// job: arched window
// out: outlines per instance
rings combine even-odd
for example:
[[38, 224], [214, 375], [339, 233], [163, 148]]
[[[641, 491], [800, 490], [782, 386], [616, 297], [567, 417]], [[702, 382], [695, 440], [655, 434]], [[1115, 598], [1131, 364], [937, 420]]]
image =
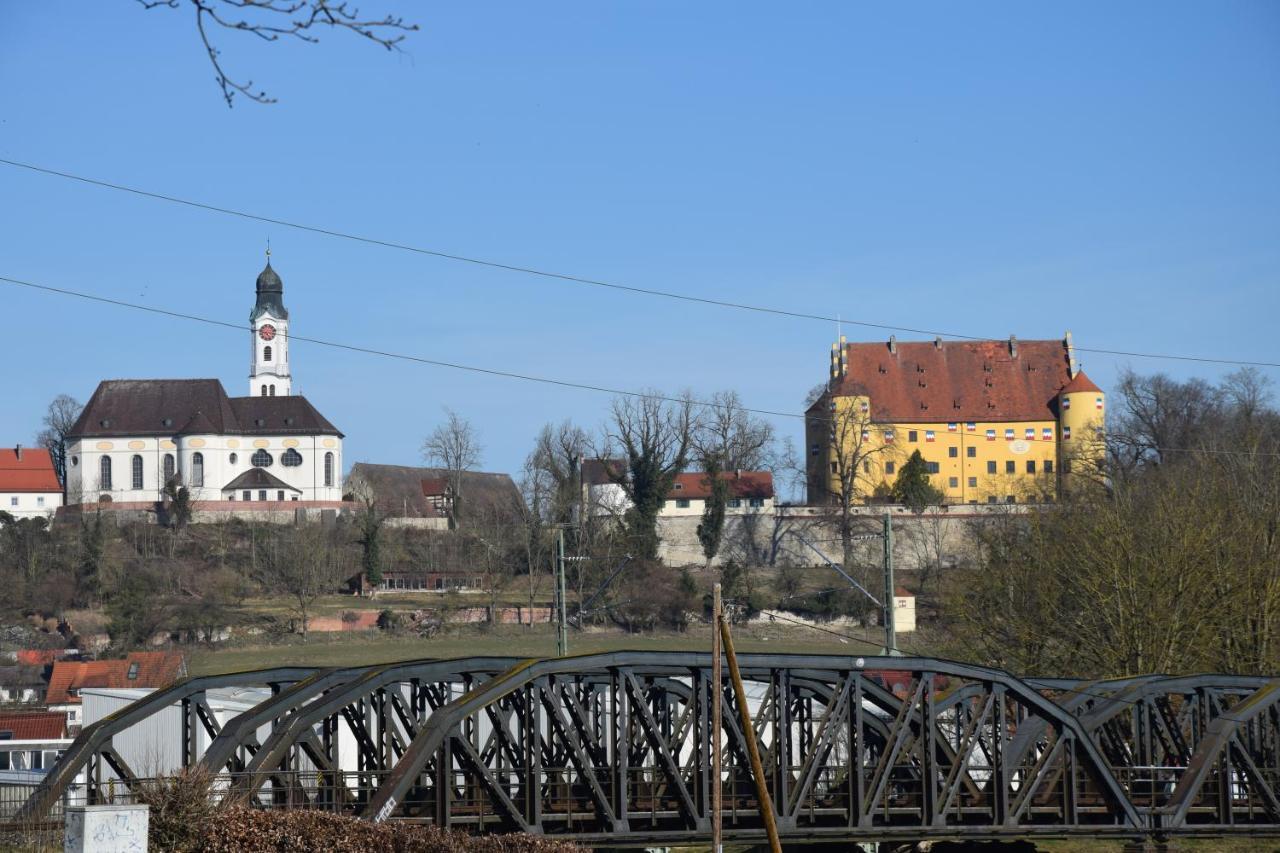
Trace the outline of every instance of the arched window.
[[268, 385], [264, 384], [261, 387], [261, 396], [267, 396], [267, 386]]
[[176, 473], [175, 464], [175, 458], [173, 454], [165, 454], [163, 458], [163, 485], [167, 484], [172, 481]]
[[334, 454], [331, 452], [326, 452], [324, 459], [324, 485], [331, 488], [334, 484]]
[[296, 467], [302, 465], [303, 459], [300, 453], [295, 449], [289, 448], [282, 454], [281, 461], [282, 465], [289, 467]]
[[103, 456], [100, 460], [100, 481], [99, 488], [105, 490], [110, 490], [113, 488], [112, 483], [112, 464], [110, 456]]
[[270, 392], [269, 396], [275, 396], [276, 388], [277, 387], [273, 384], [269, 387]]
[[131, 488], [136, 489], [143, 489], [143, 460], [141, 455], [134, 454], [131, 459]]
[[270, 467], [273, 463], [273, 458], [270, 453], [263, 449], [257, 449], [251, 457], [251, 464], [256, 467]]
[[204, 461], [202, 453], [197, 452], [192, 455], [191, 482], [192, 487], [203, 487], [204, 483]]
[[263, 356], [263, 360], [266, 362], [272, 362], [272, 347], [268, 345], [264, 347]]

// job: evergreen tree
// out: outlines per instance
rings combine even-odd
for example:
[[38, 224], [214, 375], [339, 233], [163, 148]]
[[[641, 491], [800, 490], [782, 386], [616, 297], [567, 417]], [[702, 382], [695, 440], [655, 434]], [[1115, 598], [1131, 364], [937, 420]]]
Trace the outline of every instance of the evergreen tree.
[[919, 514], [928, 506], [941, 504], [944, 495], [930, 483], [927, 464], [919, 450], [915, 450], [900, 471], [893, 488], [893, 496], [894, 500], [908, 507], [913, 512]]
[[723, 533], [729, 489], [729, 484], [722, 474], [717, 454], [710, 454], [704, 462], [706, 481], [709, 487], [709, 494], [704, 504], [702, 519], [697, 528], [696, 532], [709, 568], [719, 549]]

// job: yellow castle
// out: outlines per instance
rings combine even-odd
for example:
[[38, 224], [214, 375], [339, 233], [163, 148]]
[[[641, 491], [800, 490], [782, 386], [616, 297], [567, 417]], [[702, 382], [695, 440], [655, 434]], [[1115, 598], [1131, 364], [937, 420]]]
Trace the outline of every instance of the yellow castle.
[[903, 463], [918, 449], [925, 460], [932, 483], [950, 504], [1037, 502], [1053, 500], [1076, 480], [1096, 475], [1104, 444], [1105, 395], [1076, 365], [1070, 332], [1061, 340], [1017, 340], [949, 341], [848, 343], [843, 336], [832, 346], [828, 386], [805, 412], [808, 503], [816, 505], [834, 502], [847, 492], [859, 501], [889, 492]]

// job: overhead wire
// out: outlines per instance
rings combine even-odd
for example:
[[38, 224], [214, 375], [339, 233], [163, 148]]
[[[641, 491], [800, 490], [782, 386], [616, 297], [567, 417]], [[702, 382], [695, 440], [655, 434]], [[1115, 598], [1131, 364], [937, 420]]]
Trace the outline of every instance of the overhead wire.
[[[493, 269], [615, 291], [768, 315], [868, 328], [966, 340], [988, 340], [992, 337], [850, 319], [776, 307], [701, 296], [627, 284], [450, 252], [308, 224], [194, 200], [10, 159], [0, 158], [1, 165], [124, 193], [219, 214], [349, 241]], [[1075, 346], [1077, 352], [1124, 357], [1274, 368], [1280, 368], [1280, 362], [1271, 362], [1163, 353], [1155, 353]]]
[[[639, 399], [646, 399], [682, 405], [686, 403], [708, 409], [724, 409], [727, 404], [693, 398], [685, 398], [649, 391], [639, 391], [484, 367], [379, 349], [360, 345], [290, 333], [288, 339], [325, 347], [466, 372]], [[205, 317], [200, 315], [136, 303], [73, 289], [54, 286], [8, 276], [0, 275], [0, 283], [173, 318], [244, 332], [249, 330], [248, 325]], [[738, 408], [745, 412], [758, 415], [803, 420], [819, 423], [830, 423], [834, 420], [828, 417], [743, 406]], [[1161, 448], [1161, 452], [1211, 452], [1254, 457], [1259, 456], [1280, 457], [1280, 452], [1258, 452], [1172, 448]]]

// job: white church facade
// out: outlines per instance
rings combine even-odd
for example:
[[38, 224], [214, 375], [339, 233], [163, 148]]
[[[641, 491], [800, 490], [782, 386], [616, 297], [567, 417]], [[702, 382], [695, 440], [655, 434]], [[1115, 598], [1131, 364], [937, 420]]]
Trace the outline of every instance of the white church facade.
[[283, 304], [283, 284], [269, 261], [256, 282], [256, 302], [250, 317], [251, 355], [248, 397], [229, 397], [218, 379], [107, 380], [100, 383], [68, 437], [67, 505], [105, 504], [144, 507], [163, 500], [168, 483], [185, 486], [194, 502], [224, 502], [248, 510], [298, 501], [310, 506], [338, 506], [342, 495], [342, 433], [303, 397], [292, 394], [288, 343], [289, 315]]

